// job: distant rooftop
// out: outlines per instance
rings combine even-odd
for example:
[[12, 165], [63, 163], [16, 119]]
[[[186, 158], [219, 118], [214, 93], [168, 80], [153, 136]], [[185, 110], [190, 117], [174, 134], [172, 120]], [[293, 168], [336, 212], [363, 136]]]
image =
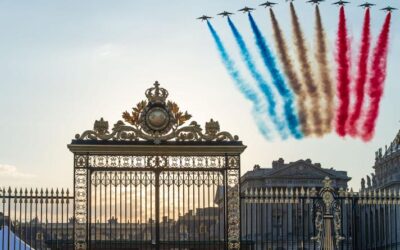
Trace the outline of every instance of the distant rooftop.
[[252, 171], [248, 171], [243, 177], [265, 177], [274, 175], [276, 173], [280, 172], [284, 169], [288, 169], [292, 166], [299, 165], [305, 165], [312, 166], [318, 169], [323, 172], [325, 172], [328, 174], [345, 179], [350, 179], [347, 175], [347, 171], [339, 171], [332, 168], [322, 168], [320, 163], [314, 163], [309, 159], [304, 160], [302, 159], [299, 160], [294, 162], [285, 163], [283, 159], [281, 157], [279, 160], [275, 161], [272, 162], [272, 167], [268, 168], [263, 168], [259, 165], [255, 165]]
[[309, 159], [305, 160], [301, 159], [297, 161], [285, 163], [284, 159], [280, 158], [279, 160], [273, 161], [271, 167], [262, 168], [260, 165], [255, 165], [253, 170], [249, 171], [242, 176], [241, 179], [242, 186], [273, 187], [319, 187], [323, 186], [322, 180], [327, 177], [334, 181], [333, 186], [347, 188], [347, 182], [352, 179], [347, 175], [347, 171], [341, 171], [330, 168], [322, 168], [320, 163], [314, 163]]

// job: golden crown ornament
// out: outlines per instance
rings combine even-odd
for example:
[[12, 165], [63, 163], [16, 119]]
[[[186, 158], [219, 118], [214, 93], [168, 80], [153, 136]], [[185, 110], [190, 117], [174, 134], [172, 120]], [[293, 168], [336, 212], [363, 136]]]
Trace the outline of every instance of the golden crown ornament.
[[108, 129], [108, 122], [102, 118], [95, 122], [94, 129], [86, 131], [80, 135], [78, 133], [75, 137], [76, 140], [102, 140], [125, 141], [140, 141], [138, 140], [152, 141], [157, 144], [167, 141], [238, 141], [238, 136], [233, 136], [227, 132], [221, 132], [218, 122], [212, 119], [206, 123], [206, 130], [203, 134], [203, 129], [194, 120], [188, 126], [182, 126], [193, 117], [187, 111], [183, 112], [175, 102], [167, 100], [169, 94], [167, 90], [161, 87], [157, 80], [153, 86], [145, 91], [146, 100], [141, 101], [133, 108], [131, 112], [125, 111], [122, 116], [124, 121], [119, 120], [113, 127], [111, 133]]

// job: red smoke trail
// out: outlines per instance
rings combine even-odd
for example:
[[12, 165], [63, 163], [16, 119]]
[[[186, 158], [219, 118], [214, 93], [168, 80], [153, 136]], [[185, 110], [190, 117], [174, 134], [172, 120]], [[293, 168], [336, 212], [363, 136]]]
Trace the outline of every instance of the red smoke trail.
[[354, 137], [358, 134], [358, 121], [360, 117], [362, 108], [363, 107], [365, 87], [366, 81], [367, 83], [368, 69], [367, 71], [371, 39], [370, 32], [370, 11], [368, 7], [365, 12], [362, 36], [361, 41], [361, 48], [359, 53], [358, 70], [358, 74], [356, 79], [355, 92], [356, 98], [353, 110], [350, 116], [348, 123], [348, 131], [350, 135]]
[[346, 20], [344, 8], [342, 5], [340, 8], [339, 25], [338, 24], [337, 44], [337, 53], [336, 57], [337, 67], [337, 89], [339, 101], [338, 107], [336, 113], [336, 131], [339, 136], [346, 136], [346, 122], [348, 118], [349, 106], [349, 88], [350, 80], [349, 71], [350, 67], [349, 50], [349, 44], [347, 34]]
[[363, 126], [362, 137], [363, 141], [369, 141], [373, 137], [376, 121], [379, 111], [379, 107], [381, 98], [383, 94], [384, 83], [386, 76], [387, 57], [388, 51], [389, 34], [390, 28], [391, 13], [389, 12], [386, 17], [385, 21], [380, 34], [378, 38], [376, 46], [373, 53], [371, 68], [371, 76], [369, 80], [369, 84], [368, 95], [370, 99], [370, 103]]

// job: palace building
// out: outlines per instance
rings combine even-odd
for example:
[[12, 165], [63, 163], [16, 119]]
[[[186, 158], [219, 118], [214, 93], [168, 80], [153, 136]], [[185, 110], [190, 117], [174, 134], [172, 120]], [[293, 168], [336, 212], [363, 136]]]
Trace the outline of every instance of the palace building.
[[262, 168], [258, 165], [254, 166], [253, 170], [246, 173], [241, 177], [241, 189], [245, 190], [249, 188], [315, 188], [322, 188], [324, 178], [328, 177], [332, 180], [332, 184], [335, 189], [341, 188], [346, 189], [348, 181], [350, 181], [352, 177], [348, 177], [346, 171], [339, 171], [332, 168], [322, 168], [320, 163], [313, 163], [310, 159], [304, 160], [300, 160], [293, 162], [287, 163], [281, 158], [278, 160], [272, 162], [272, 167], [268, 168]]
[[366, 177], [366, 181], [364, 178], [361, 181], [361, 190], [378, 190], [382, 189], [399, 190], [400, 188], [400, 130], [394, 139], [388, 147], [386, 144], [384, 151], [380, 148], [375, 154], [374, 173]]

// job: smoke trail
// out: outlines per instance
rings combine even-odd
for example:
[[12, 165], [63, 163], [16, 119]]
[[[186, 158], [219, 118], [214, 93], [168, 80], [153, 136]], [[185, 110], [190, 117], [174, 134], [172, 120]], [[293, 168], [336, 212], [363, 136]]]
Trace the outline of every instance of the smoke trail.
[[323, 133], [321, 125], [322, 121], [320, 115], [321, 112], [320, 107], [320, 101], [318, 89], [313, 77], [312, 70], [309, 62], [308, 55], [308, 48], [307, 48], [303, 33], [300, 26], [298, 18], [293, 3], [290, 3], [290, 7], [294, 38], [298, 59], [300, 64], [300, 68], [303, 79], [305, 83], [308, 94], [310, 96], [312, 105], [311, 110], [312, 117], [313, 119], [314, 131], [316, 135], [321, 136]]
[[261, 116], [265, 111], [257, 94], [243, 79], [239, 72], [234, 63], [228, 54], [219, 36], [209, 21], [206, 22], [216, 45], [221, 58], [224, 65], [230, 76], [234, 81], [236, 85], [243, 95], [254, 104], [252, 113], [257, 125], [258, 129], [267, 140], [271, 140], [270, 133], [266, 127]]
[[270, 7], [270, 15], [273, 27], [274, 33], [274, 37], [278, 53], [285, 73], [293, 90], [297, 97], [297, 103], [299, 116], [299, 120], [303, 134], [307, 137], [310, 133], [310, 128], [308, 122], [307, 116], [308, 116], [304, 101], [306, 97], [303, 87], [300, 82], [293, 66], [293, 63], [288, 53], [287, 45], [283, 34], [278, 22], [272, 9]]
[[302, 133], [299, 129], [299, 123], [297, 115], [295, 110], [293, 106], [293, 96], [291, 92], [285, 82], [281, 73], [278, 69], [276, 64], [275, 59], [259, 29], [254, 20], [250, 12], [248, 15], [249, 19], [255, 38], [257, 46], [258, 47], [264, 63], [271, 75], [273, 80], [273, 83], [282, 97], [284, 102], [284, 109], [285, 117], [289, 127], [290, 132], [295, 138], [299, 139], [303, 137]]
[[228, 16], [228, 23], [239, 47], [241, 55], [244, 61], [252, 76], [256, 81], [258, 86], [261, 90], [268, 104], [268, 113], [282, 138], [285, 139], [288, 137], [285, 125], [278, 117], [276, 113], [276, 101], [270, 88], [265, 80], [256, 67], [253, 59], [249, 52], [249, 51], [240, 33], [230, 18]]
[[350, 67], [349, 60], [349, 45], [347, 33], [346, 20], [344, 8], [342, 5], [340, 9], [339, 21], [337, 39], [337, 53], [336, 57], [337, 65], [337, 89], [339, 101], [339, 105], [337, 109], [336, 120], [336, 131], [339, 136], [346, 136], [346, 122], [348, 118], [349, 106], [349, 90], [350, 78], [349, 71]]
[[321, 16], [320, 11], [318, 5], [316, 5], [315, 13], [316, 17], [316, 39], [315, 37], [316, 45], [316, 59], [318, 63], [319, 72], [319, 76], [322, 84], [322, 90], [324, 95], [325, 101], [325, 115], [323, 123], [324, 124], [323, 131], [328, 134], [332, 129], [332, 122], [334, 115], [334, 94], [333, 83], [330, 72], [330, 69], [327, 57], [327, 49], [326, 38]]
[[391, 13], [389, 12], [386, 17], [385, 21], [380, 34], [378, 38], [376, 46], [373, 53], [371, 68], [371, 76], [369, 80], [369, 84], [368, 95], [370, 99], [370, 103], [367, 112], [366, 118], [363, 125], [362, 138], [365, 141], [369, 141], [373, 136], [376, 122], [379, 111], [380, 101], [383, 94], [384, 83], [386, 76], [387, 57], [388, 51], [389, 33], [390, 29]]
[[370, 32], [370, 11], [368, 7], [365, 12], [363, 27], [361, 42], [361, 48], [359, 53], [358, 70], [358, 74], [356, 80], [355, 93], [356, 98], [353, 110], [350, 116], [348, 124], [348, 131], [351, 136], [356, 136], [358, 132], [358, 121], [360, 117], [364, 99], [365, 85], [367, 81], [367, 77], [368, 73], [367, 70], [371, 39]]

